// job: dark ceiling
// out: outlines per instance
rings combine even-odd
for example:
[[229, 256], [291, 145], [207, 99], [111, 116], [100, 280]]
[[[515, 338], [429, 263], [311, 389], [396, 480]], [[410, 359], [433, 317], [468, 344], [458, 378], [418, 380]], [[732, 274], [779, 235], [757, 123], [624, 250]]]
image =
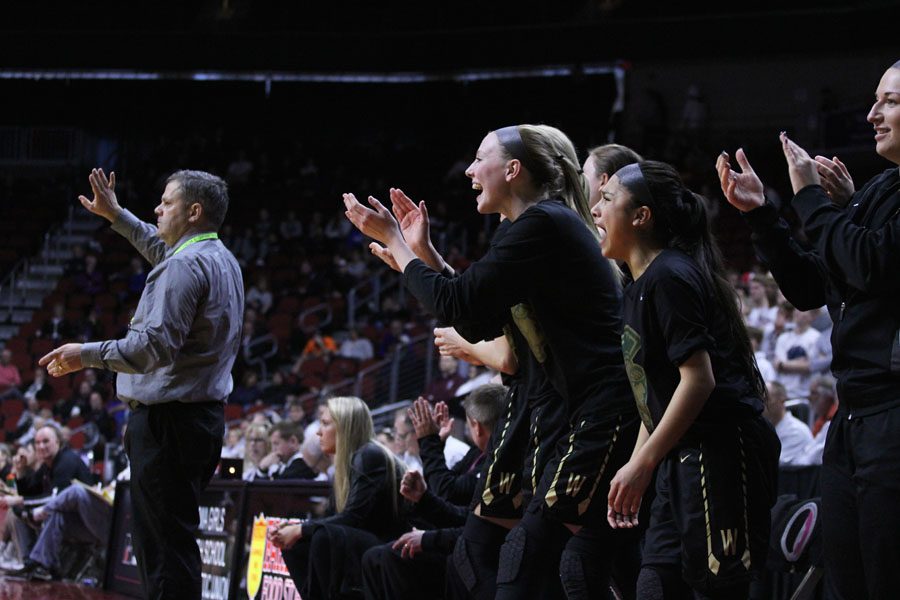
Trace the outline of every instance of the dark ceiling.
[[877, 34], [879, 23], [896, 22], [900, 3], [884, 1], [861, 2], [830, 0], [791, 2], [772, 1], [729, 5], [708, 1], [662, 2], [643, 0], [561, 0], [502, 2], [463, 0], [452, 2], [397, 0], [331, 0], [324, 2], [273, 0], [225, 0], [198, 2], [133, 2], [89, 0], [65, 3], [32, 0], [5, 3], [0, 32], [0, 69], [85, 69], [105, 68], [165, 70], [221, 69], [236, 70], [431, 70], [654, 58], [728, 57], [767, 54], [864, 50], [895, 46], [893, 38]]

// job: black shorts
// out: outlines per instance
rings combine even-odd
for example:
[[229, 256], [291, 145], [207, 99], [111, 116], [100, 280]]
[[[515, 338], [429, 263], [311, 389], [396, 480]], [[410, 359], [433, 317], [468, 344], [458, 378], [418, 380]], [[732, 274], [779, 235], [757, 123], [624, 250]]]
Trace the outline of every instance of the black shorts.
[[569, 427], [567, 412], [567, 403], [552, 389], [538, 397], [531, 400], [531, 420], [529, 436], [529, 446], [524, 466], [522, 487], [523, 491], [523, 506], [529, 506], [535, 491], [560, 439], [568, 433]]
[[520, 518], [523, 510], [523, 469], [529, 449], [529, 429], [531, 413], [528, 401], [521, 386], [516, 385], [509, 388], [507, 410], [495, 426], [486, 454], [486, 461], [473, 498], [472, 509], [482, 516], [511, 519]]
[[578, 410], [569, 429], [558, 441], [552, 457], [544, 471], [528, 510], [541, 511], [548, 516], [563, 523], [576, 525], [606, 527], [607, 498], [610, 480], [627, 461], [633, 450], [640, 422], [636, 412], [633, 408], [613, 415], [607, 410]]
[[642, 565], [681, 565], [683, 580], [702, 593], [747, 583], [755, 573], [764, 569], [770, 530], [770, 510], [776, 498], [777, 473], [780, 444], [772, 426], [761, 415], [740, 422], [705, 426], [695, 424], [680, 443], [659, 465], [657, 480], [657, 496], [652, 505], [650, 525], [645, 538]]

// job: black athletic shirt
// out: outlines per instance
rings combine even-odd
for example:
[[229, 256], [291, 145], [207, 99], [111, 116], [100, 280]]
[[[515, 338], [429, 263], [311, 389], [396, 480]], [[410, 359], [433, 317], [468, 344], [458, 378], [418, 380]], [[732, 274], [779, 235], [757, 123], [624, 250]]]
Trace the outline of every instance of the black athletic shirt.
[[[513, 319], [522, 331], [535, 358], [542, 364], [550, 381], [567, 402], [570, 416], [589, 399], [604, 411], [633, 410], [623, 363], [620, 342], [621, 323], [620, 304], [612, 271], [600, 252], [598, 243], [578, 215], [558, 200], [544, 200], [528, 208], [509, 226], [502, 239], [495, 242], [482, 259], [474, 263], [458, 277], [451, 278], [430, 269], [420, 260], [413, 260], [404, 271], [405, 283], [414, 295], [439, 319], [452, 324], [478, 320], [479, 315], [501, 315], [513, 309]], [[469, 331], [459, 331], [472, 342], [484, 338]]]
[[706, 350], [709, 354], [715, 379], [715, 387], [697, 419], [697, 423], [718, 423], [760, 414], [764, 404], [755, 396], [750, 380], [745, 372], [723, 311], [718, 307], [712, 286], [692, 259], [679, 250], [665, 249], [653, 260], [641, 277], [626, 286], [624, 293], [624, 330], [622, 336], [622, 346], [629, 378], [641, 418], [650, 431], [658, 424], [680, 380], [678, 367], [698, 350]]

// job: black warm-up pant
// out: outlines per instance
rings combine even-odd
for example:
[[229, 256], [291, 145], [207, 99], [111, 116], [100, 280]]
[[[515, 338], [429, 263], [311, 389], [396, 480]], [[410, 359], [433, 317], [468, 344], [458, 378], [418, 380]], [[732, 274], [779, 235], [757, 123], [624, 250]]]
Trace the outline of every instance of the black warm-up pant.
[[291, 548], [282, 550], [282, 556], [297, 590], [304, 600], [316, 600], [338, 598], [361, 598], [363, 594], [363, 575], [362, 560], [365, 553], [372, 548], [381, 545], [385, 541], [368, 531], [338, 524], [327, 524], [315, 528], [311, 535], [306, 535]]
[[462, 534], [458, 540], [451, 555], [447, 560], [446, 583], [446, 599], [451, 600], [491, 600], [495, 597], [497, 572], [500, 549], [508, 532], [506, 528], [469, 514]]
[[403, 558], [400, 550], [394, 550], [391, 542], [376, 546], [366, 551], [362, 559], [362, 573], [364, 584], [364, 596], [366, 600], [396, 600], [408, 598], [418, 600], [439, 600], [444, 598], [444, 585], [447, 557], [446, 553], [434, 551], [424, 551], [411, 558]]
[[131, 488], [134, 546], [146, 598], [150, 600], [198, 599], [201, 595], [201, 561], [196, 535], [199, 524], [199, 496], [212, 476], [219, 460], [224, 434], [224, 411], [222, 402], [183, 403], [170, 402], [156, 405], [138, 405], [132, 409], [124, 442], [131, 464]]
[[885, 600], [899, 597], [897, 571], [900, 566], [900, 406], [870, 414], [852, 413], [842, 406], [833, 419], [827, 433], [821, 476], [824, 554], [828, 586], [834, 597], [844, 600]]

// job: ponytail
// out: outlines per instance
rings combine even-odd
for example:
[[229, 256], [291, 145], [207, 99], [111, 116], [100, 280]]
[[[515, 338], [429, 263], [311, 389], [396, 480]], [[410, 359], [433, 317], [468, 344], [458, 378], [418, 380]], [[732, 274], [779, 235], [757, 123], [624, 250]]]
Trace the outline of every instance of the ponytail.
[[711, 233], [705, 199], [686, 188], [676, 170], [668, 164], [654, 161], [645, 161], [638, 164], [630, 165], [620, 170], [626, 176], [619, 178], [623, 185], [631, 191], [635, 204], [648, 206], [652, 213], [651, 225], [653, 238], [662, 247], [677, 249], [690, 256], [699, 267], [704, 278], [710, 283], [718, 305], [724, 312], [732, 338], [740, 355], [744, 370], [750, 381], [752, 390], [762, 399], [766, 398], [765, 384], [758, 369], [745, 325], [739, 309], [737, 296], [727, 280], [720, 250]]
[[564, 132], [552, 126], [525, 124], [496, 130], [506, 153], [512, 158], [518, 158], [529, 174], [533, 183], [545, 197], [559, 197], [580, 216], [585, 225], [599, 241], [599, 237], [590, 214], [588, 185], [581, 171], [574, 145]]

